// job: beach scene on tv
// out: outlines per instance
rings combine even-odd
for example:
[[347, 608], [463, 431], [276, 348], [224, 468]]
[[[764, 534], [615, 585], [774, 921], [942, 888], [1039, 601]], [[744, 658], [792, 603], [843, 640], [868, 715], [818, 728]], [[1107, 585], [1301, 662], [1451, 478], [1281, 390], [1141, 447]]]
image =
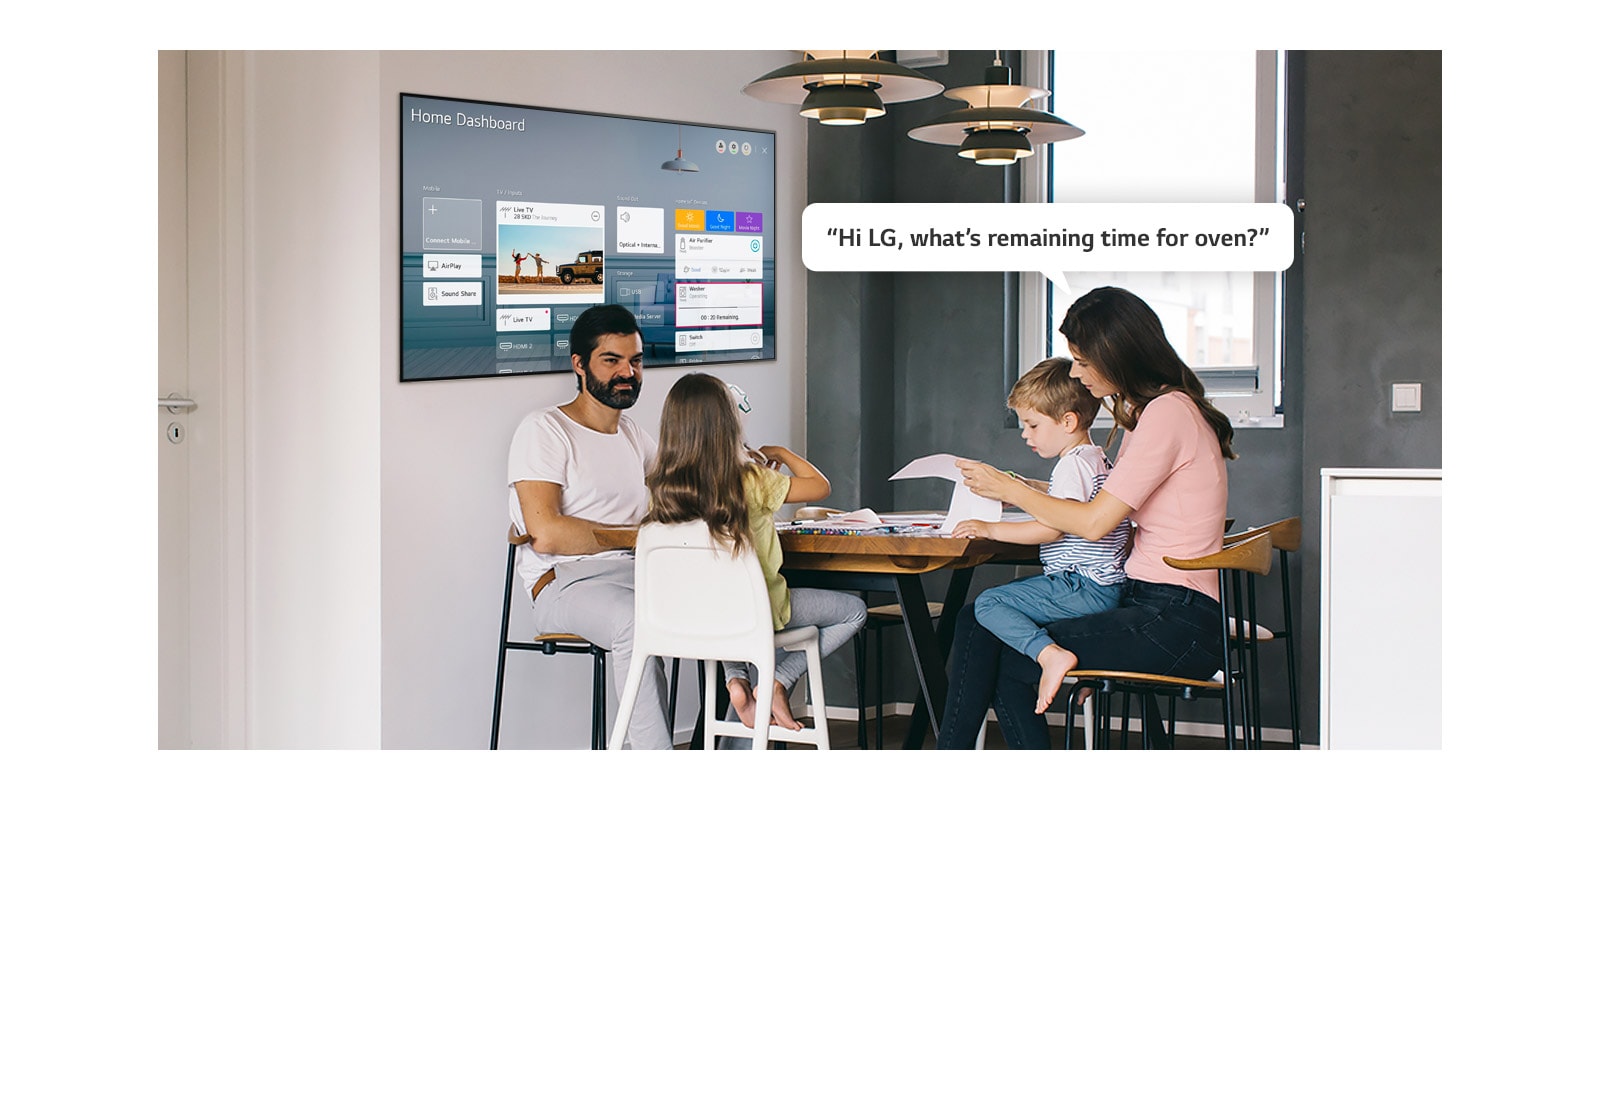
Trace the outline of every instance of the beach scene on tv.
[[531, 304], [549, 300], [568, 302], [604, 302], [604, 229], [600, 227], [499, 225], [497, 237], [496, 280], [497, 303]]

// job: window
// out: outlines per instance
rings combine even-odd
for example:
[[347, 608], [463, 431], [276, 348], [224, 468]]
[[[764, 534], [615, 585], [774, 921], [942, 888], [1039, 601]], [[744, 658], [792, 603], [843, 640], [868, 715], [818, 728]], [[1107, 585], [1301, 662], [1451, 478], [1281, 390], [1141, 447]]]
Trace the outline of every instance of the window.
[[[1023, 82], [1053, 89], [1047, 108], [1086, 130], [1084, 138], [1047, 146], [1049, 151], [1024, 162], [1023, 200], [1075, 202], [1126, 201], [1283, 201], [1284, 194], [1282, 55], [1271, 51], [1175, 52], [1050, 52], [1026, 57]], [[1026, 274], [1023, 281], [1021, 367], [1068, 350], [1056, 328], [1075, 296], [1098, 285], [1113, 283], [1137, 293], [1153, 306], [1178, 354], [1199, 374], [1209, 396], [1239, 425], [1282, 426], [1281, 273], [1070, 273], [1057, 281]]]

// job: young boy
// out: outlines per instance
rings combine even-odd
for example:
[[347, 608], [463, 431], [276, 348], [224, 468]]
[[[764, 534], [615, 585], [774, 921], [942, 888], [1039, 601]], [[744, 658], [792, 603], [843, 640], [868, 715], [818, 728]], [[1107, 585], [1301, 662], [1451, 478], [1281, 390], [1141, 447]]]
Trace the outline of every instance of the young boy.
[[[1131, 524], [1126, 520], [1101, 540], [1092, 542], [1060, 532], [1035, 520], [987, 522], [967, 520], [957, 525], [952, 534], [1022, 544], [1039, 544], [1044, 573], [983, 591], [973, 604], [977, 620], [995, 636], [1050, 670], [1052, 655], [1067, 653], [1057, 646], [1041, 624], [1105, 611], [1119, 606], [1125, 575], [1123, 566], [1131, 541]], [[1021, 480], [1053, 496], [1088, 502], [1104, 483], [1109, 470], [1102, 449], [1091, 441], [1088, 430], [1101, 405], [1070, 372], [1071, 360], [1050, 357], [1033, 368], [1014, 385], [1007, 404], [1018, 413], [1023, 440], [1043, 459], [1059, 458], [1048, 482]]]

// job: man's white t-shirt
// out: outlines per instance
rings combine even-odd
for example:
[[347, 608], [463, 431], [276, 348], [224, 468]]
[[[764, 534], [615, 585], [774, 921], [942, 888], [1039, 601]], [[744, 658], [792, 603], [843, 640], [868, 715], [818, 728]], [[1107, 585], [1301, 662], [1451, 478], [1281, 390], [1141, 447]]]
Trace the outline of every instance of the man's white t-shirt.
[[[562, 488], [562, 514], [604, 524], [621, 525], [638, 524], [647, 512], [649, 499], [643, 476], [657, 453], [655, 441], [625, 414], [620, 417], [617, 434], [599, 433], [572, 420], [556, 406], [530, 413], [518, 426], [510, 446], [508, 469], [511, 520], [519, 532], [527, 532], [514, 484], [524, 480], [551, 482]], [[528, 592], [542, 575], [557, 564], [580, 557], [627, 556], [627, 551], [607, 551], [600, 555], [574, 556], [542, 554], [525, 545], [518, 548], [517, 572]]]

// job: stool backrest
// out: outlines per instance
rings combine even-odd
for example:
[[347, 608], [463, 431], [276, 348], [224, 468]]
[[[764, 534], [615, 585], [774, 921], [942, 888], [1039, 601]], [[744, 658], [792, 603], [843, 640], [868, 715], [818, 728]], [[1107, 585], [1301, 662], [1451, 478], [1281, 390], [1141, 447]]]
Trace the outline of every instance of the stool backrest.
[[[1233, 686], [1238, 685], [1246, 727], [1251, 724], [1250, 711], [1259, 709], [1259, 690], [1256, 663], [1257, 632], [1254, 575], [1265, 575], [1270, 571], [1272, 562], [1271, 534], [1258, 530], [1254, 535], [1243, 537], [1212, 554], [1192, 559], [1163, 559], [1168, 565], [1181, 570], [1215, 569], [1219, 572], [1220, 642], [1223, 653], [1223, 683], [1224, 717], [1231, 748], [1233, 719]], [[1233, 624], [1236, 616], [1240, 625]]]
[[714, 539], [703, 520], [679, 524], [646, 523], [639, 528], [635, 550], [635, 655], [675, 656], [704, 660], [739, 660], [755, 664], [763, 679], [770, 679], [774, 661], [773, 622], [766, 582], [755, 551], [747, 547], [736, 555]]
[[[506, 588], [506, 603], [508, 612], [515, 567], [516, 547], [532, 543], [531, 534], [518, 531], [514, 523], [509, 525], [507, 534], [508, 550]], [[556, 571], [552, 568], [543, 573], [530, 590], [530, 602], [536, 600], [540, 592], [552, 582]]]
[[1175, 569], [1191, 571], [1213, 569], [1221, 571], [1238, 570], [1264, 575], [1271, 570], [1272, 547], [1270, 534], [1263, 530], [1257, 530], [1251, 534], [1242, 534], [1230, 544], [1212, 554], [1190, 559], [1175, 559], [1167, 557], [1162, 560]]
[[1235, 543], [1265, 532], [1270, 536], [1272, 548], [1282, 551], [1297, 551], [1300, 547], [1302, 535], [1302, 523], [1300, 517], [1291, 517], [1233, 534], [1224, 534], [1224, 546]]

